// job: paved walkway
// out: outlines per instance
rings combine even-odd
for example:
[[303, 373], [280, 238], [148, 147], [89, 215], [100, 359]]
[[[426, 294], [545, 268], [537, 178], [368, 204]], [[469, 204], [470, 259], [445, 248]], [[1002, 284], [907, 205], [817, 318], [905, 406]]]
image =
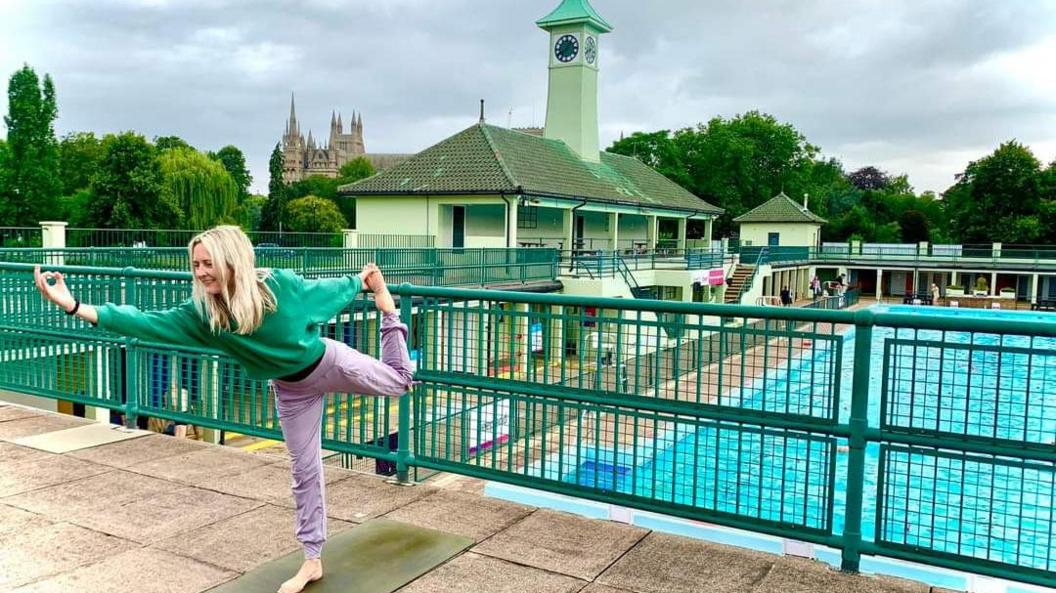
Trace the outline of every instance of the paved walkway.
[[[278, 456], [251, 453], [153, 434], [58, 455], [14, 444], [14, 439], [82, 426], [85, 420], [0, 404], [0, 592], [198, 593], [230, 580], [260, 564], [299, 549], [292, 533], [293, 515], [287, 462]], [[481, 481], [444, 474], [416, 487], [393, 486], [377, 478], [327, 466], [329, 530], [336, 533], [378, 516], [467, 536], [478, 542], [472, 548], [399, 590], [403, 593], [480, 593], [530, 592], [547, 593], [816, 592], [925, 593], [929, 588], [918, 583], [839, 573], [817, 562], [774, 556], [660, 533], [620, 523], [601, 521], [484, 498]]]

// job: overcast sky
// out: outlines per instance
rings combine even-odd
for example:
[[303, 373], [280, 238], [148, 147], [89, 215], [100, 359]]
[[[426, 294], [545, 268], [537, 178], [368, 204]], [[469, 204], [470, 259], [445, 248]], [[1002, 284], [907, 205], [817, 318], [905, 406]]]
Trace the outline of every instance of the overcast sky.
[[[548, 36], [532, 24], [558, 4], [558, 0], [299, 0], [295, 2], [178, 0], [0, 1], [0, 72], [5, 80], [24, 62], [55, 79], [59, 104], [58, 133], [136, 131], [147, 136], [178, 135], [203, 151], [233, 143], [245, 152], [257, 191], [266, 192], [268, 155], [282, 134], [293, 91], [302, 128], [326, 138], [331, 110], [362, 112], [368, 152], [416, 152], [476, 122], [479, 98], [486, 98], [488, 120], [499, 125], [542, 125], [545, 114]], [[986, 155], [1002, 141], [1015, 138], [1028, 145], [1045, 164], [1056, 158], [1056, 0], [840, 1], [593, 0], [593, 5], [615, 28], [601, 39], [599, 107], [602, 146], [607, 146], [622, 133], [680, 128], [758, 108], [792, 124], [827, 155], [840, 159], [847, 170], [873, 164], [894, 174], [907, 173], [916, 190], [943, 191], [968, 162]]]

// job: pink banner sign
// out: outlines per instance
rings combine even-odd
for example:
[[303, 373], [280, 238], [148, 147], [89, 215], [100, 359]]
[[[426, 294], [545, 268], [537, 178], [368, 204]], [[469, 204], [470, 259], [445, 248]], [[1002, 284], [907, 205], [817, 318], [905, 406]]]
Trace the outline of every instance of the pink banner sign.
[[709, 271], [709, 275], [708, 279], [711, 286], [716, 286], [724, 284], [725, 280], [724, 270], [721, 267], [716, 269], [712, 269]]

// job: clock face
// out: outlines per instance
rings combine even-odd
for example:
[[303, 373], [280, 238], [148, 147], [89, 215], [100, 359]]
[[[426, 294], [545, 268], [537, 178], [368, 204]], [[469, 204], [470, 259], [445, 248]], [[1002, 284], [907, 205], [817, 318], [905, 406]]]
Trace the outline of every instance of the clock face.
[[595, 63], [597, 56], [597, 46], [596, 39], [589, 35], [586, 39], [584, 46], [584, 58], [586, 62], [591, 65]]
[[566, 34], [558, 38], [554, 48], [555, 57], [562, 62], [570, 62], [578, 55], [579, 49], [579, 44], [578, 40], [574, 35]]

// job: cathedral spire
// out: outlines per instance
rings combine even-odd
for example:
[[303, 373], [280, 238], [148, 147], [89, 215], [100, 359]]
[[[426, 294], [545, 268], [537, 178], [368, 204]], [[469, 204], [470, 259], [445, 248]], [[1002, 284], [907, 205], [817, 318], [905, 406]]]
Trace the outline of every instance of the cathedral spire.
[[338, 131], [339, 133], [343, 133], [343, 125], [342, 121], [341, 114], [342, 113], [338, 112], [337, 117], [337, 123]]
[[289, 133], [296, 135], [300, 132], [299, 131], [296, 120], [295, 109], [294, 93], [291, 91], [291, 99], [290, 116], [288, 124]]

